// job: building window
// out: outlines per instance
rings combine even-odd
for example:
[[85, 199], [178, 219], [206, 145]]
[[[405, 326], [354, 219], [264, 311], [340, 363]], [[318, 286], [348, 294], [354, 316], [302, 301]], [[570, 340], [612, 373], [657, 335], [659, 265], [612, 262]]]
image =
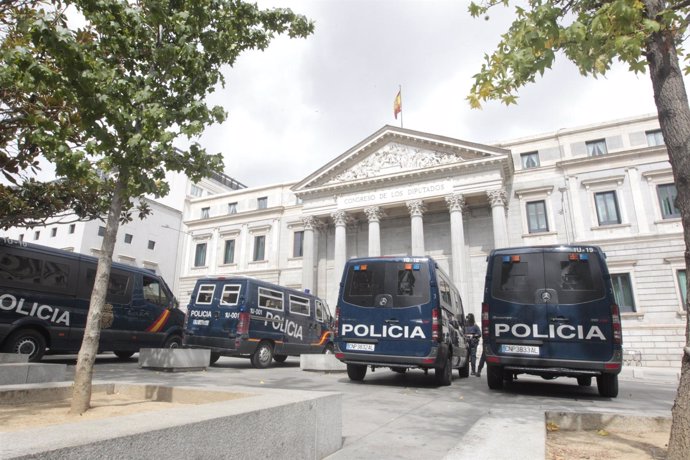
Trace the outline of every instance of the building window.
[[201, 219], [206, 219], [210, 217], [210, 207], [205, 207], [201, 209]]
[[661, 130], [653, 130], [649, 131], [646, 131], [646, 135], [648, 146], [652, 147], [653, 146], [658, 146], [665, 145], [665, 143]]
[[237, 212], [237, 202], [233, 202], [228, 204], [228, 214], [236, 214]]
[[127, 244], [131, 244], [133, 239], [133, 235], [129, 234], [126, 233], [125, 235], [124, 242]]
[[105, 234], [105, 227], [101, 226], [99, 226], [98, 231], [98, 236], [99, 236], [103, 237]]
[[677, 190], [675, 184], [662, 184], [657, 186], [658, 196], [661, 210], [661, 214], [663, 219], [677, 218], [680, 217], [680, 211], [676, 206]]
[[293, 250], [293, 257], [303, 257], [303, 253], [304, 231], [294, 231]]
[[264, 260], [265, 252], [265, 235], [261, 235], [254, 238], [254, 244], [253, 261], [260, 261]]
[[205, 266], [206, 253], [207, 243], [198, 243], [196, 246], [195, 252], [194, 267], [200, 267]]
[[148, 243], [148, 249], [150, 250], [154, 250], [156, 242], [152, 240], [149, 240]]
[[630, 312], [635, 312], [636, 310], [633, 295], [631, 279], [629, 273], [623, 273], [619, 274], [611, 274], [611, 279], [614, 293], [614, 297], [621, 313]]
[[261, 197], [257, 199], [257, 209], [266, 209], [267, 207], [267, 197]]
[[197, 197], [201, 197], [203, 194], [203, 190], [202, 188], [197, 186], [197, 185], [192, 184], [190, 192], [191, 196]]
[[51, 237], [56, 237], [57, 233], [57, 228], [52, 228], [51, 231]]
[[521, 154], [521, 160], [522, 168], [525, 169], [535, 168], [540, 166], [538, 152], [529, 152]]
[[69, 234], [71, 234], [75, 233], [75, 231], [76, 225], [74, 224], [70, 224], [69, 227]]
[[545, 201], [541, 200], [542, 201], [528, 202], [526, 205], [528, 228], [529, 233], [548, 232], [548, 225]]
[[595, 201], [598, 220], [600, 226], [607, 225], [619, 224], [621, 223], [619, 211], [616, 194], [613, 190], [606, 192], [600, 192], [594, 194]]
[[34, 240], [38, 240], [40, 237], [40, 231], [35, 231], [34, 234]]
[[595, 156], [604, 155], [608, 153], [605, 139], [599, 139], [601, 140], [588, 141], [586, 144], [587, 151], [589, 156]]
[[682, 309], [687, 312], [687, 288], [686, 269], [681, 269], [676, 271], [678, 284], [680, 291], [682, 303]]
[[234, 263], [235, 242], [234, 238], [230, 240], [225, 241], [223, 264], [230, 264]]

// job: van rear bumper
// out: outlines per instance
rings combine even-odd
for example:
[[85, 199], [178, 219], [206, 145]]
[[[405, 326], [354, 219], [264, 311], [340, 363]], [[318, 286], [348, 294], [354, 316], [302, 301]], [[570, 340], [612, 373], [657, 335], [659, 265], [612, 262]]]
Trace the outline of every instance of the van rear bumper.
[[[607, 361], [570, 360], [556, 359], [533, 358], [521, 356], [507, 356], [494, 354], [487, 345], [486, 356], [486, 361], [487, 365], [496, 365], [500, 366], [505, 370], [511, 370], [520, 373], [539, 375], [568, 376], [576, 377], [579, 376], [594, 376], [602, 374], [620, 374], [622, 366], [622, 357], [620, 352], [614, 352], [614, 359]], [[620, 355], [621, 359], [615, 359], [616, 354]]]
[[440, 366], [447, 358], [447, 348], [443, 347], [433, 347], [428, 355], [423, 357], [418, 357], [399, 355], [386, 355], [343, 352], [338, 343], [336, 350], [336, 357], [342, 362], [348, 364], [359, 364], [383, 367], [407, 367], [434, 368]]
[[249, 355], [253, 353], [256, 347], [258, 342], [251, 342], [241, 339], [238, 348], [236, 339], [202, 336], [185, 335], [183, 342], [184, 348], [194, 348], [209, 349], [210, 351], [219, 353], [225, 356], [238, 356]]

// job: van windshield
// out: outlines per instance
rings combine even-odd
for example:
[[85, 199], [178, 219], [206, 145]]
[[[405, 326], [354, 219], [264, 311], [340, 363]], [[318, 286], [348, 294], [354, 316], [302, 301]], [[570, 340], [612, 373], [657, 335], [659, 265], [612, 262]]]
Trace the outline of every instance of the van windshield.
[[385, 306], [390, 307], [406, 307], [428, 303], [430, 298], [430, 282], [428, 268], [426, 264], [391, 261], [379, 261], [371, 263], [354, 265], [349, 265], [343, 293], [343, 301], [359, 306], [370, 307], [382, 305], [381, 298], [386, 297]]
[[595, 253], [582, 254], [567, 252], [540, 252], [536, 253], [524, 253], [513, 255], [494, 255], [491, 293], [494, 298], [510, 302], [532, 304], [545, 302], [541, 295], [547, 290], [551, 297], [548, 303], [575, 304], [597, 300], [605, 297], [605, 288], [599, 255]]

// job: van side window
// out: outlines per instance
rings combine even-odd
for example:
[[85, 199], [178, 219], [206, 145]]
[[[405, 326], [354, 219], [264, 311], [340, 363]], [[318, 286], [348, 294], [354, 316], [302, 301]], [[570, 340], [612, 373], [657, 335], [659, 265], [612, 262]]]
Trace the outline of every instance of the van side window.
[[168, 306], [167, 298], [165, 292], [161, 288], [160, 282], [157, 279], [145, 276], [143, 278], [143, 293], [145, 300], [158, 305], [163, 306]]
[[283, 311], [283, 294], [279, 291], [277, 291], [265, 288], [259, 287], [258, 292], [259, 306], [267, 309]]
[[324, 308], [322, 302], [316, 299], [315, 303], [316, 313], [315, 311], [316, 320], [319, 321], [325, 321]]
[[31, 284], [41, 285], [48, 288], [66, 288], [68, 284], [68, 280], [70, 271], [68, 265], [59, 263], [6, 253], [0, 257], [0, 280]]
[[310, 314], [310, 306], [309, 299], [305, 298], [298, 297], [293, 295], [289, 295], [289, 306], [290, 312], [302, 315], [309, 316]]
[[212, 284], [204, 284], [199, 286], [196, 302], [198, 304], [211, 304], [212, 302], [214, 291], [216, 286]]
[[445, 279], [439, 278], [439, 284], [438, 282], [439, 290], [440, 300], [443, 307], [449, 310], [453, 311], [452, 304], [451, 291], [450, 286]]
[[239, 294], [241, 289], [241, 285], [225, 285], [222, 292], [221, 299], [221, 305], [237, 305], [239, 301]]
[[[126, 304], [130, 302], [130, 293], [131, 289], [130, 284], [131, 276], [113, 271], [111, 271], [106, 296], [106, 301], [112, 303]], [[89, 294], [93, 288], [95, 280], [96, 268], [88, 268], [86, 271], [86, 278], [87, 294]]]

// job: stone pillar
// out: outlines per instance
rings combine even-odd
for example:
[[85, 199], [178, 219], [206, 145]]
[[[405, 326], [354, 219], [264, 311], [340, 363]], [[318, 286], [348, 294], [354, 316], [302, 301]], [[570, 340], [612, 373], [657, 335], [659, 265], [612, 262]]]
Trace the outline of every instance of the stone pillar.
[[380, 220], [384, 215], [383, 210], [377, 206], [373, 206], [363, 209], [368, 219], [368, 255], [371, 257], [377, 257], [381, 255], [380, 232]]
[[423, 214], [426, 209], [422, 200], [413, 200], [407, 202], [406, 205], [411, 217], [411, 252], [410, 256], [424, 256], [425, 254], [423, 223]]
[[303, 258], [302, 289], [309, 289], [310, 292], [315, 293], [315, 283], [314, 285], [316, 260], [315, 255], [315, 241], [314, 232], [317, 222], [315, 216], [304, 216], [302, 219], [304, 225]]
[[466, 204], [463, 196], [459, 194], [455, 194], [444, 197], [449, 210], [451, 227], [451, 242], [452, 276], [454, 284], [460, 289], [462, 298], [466, 298], [467, 292], [466, 276], [464, 268], [466, 264], [466, 256], [467, 252], [465, 247], [464, 234], [463, 211], [465, 210]]
[[631, 167], [626, 170], [628, 175], [632, 196], [633, 205], [635, 210], [638, 227], [638, 232], [641, 234], [646, 234], [650, 232], [650, 227], [645, 209], [640, 186], [640, 174], [637, 168]]
[[487, 195], [490, 201], [492, 213], [493, 228], [494, 236], [494, 248], [500, 248], [508, 246], [508, 239], [506, 223], [506, 207], [507, 197], [504, 189], [487, 191]]
[[576, 176], [566, 177], [569, 196], [569, 201], [571, 212], [570, 219], [572, 223], [573, 235], [573, 243], [585, 238], [585, 231], [583, 213], [581, 203], [579, 189], [580, 191], [580, 186]]
[[342, 274], [343, 268], [346, 262], [347, 253], [346, 232], [346, 226], [348, 219], [347, 214], [343, 210], [337, 210], [330, 214], [335, 224], [334, 263], [333, 269], [334, 287], [339, 284]]

